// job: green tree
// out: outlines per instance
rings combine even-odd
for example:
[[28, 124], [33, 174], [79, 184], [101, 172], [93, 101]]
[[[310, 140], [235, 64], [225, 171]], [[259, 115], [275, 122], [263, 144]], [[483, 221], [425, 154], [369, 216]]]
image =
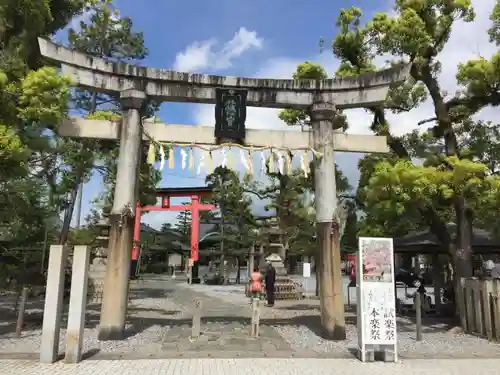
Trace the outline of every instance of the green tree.
[[407, 206], [403, 212], [392, 210], [381, 210], [377, 205], [377, 201], [367, 200], [366, 197], [369, 191], [369, 183], [377, 165], [382, 162], [386, 162], [393, 165], [399, 160], [397, 156], [391, 155], [387, 156], [373, 155], [368, 155], [359, 161], [360, 178], [357, 189], [355, 199], [356, 205], [363, 213], [358, 225], [360, 236], [389, 237], [399, 237], [407, 234], [412, 231], [426, 228], [427, 226], [417, 206]]
[[[427, 0], [423, 1], [395, 0], [394, 14], [378, 13], [365, 25], [361, 25], [361, 11], [356, 8], [342, 10], [337, 23], [341, 30], [332, 43], [334, 54], [343, 62], [339, 74], [353, 74], [374, 69], [374, 52], [378, 55], [391, 54], [412, 63], [410, 79], [405, 83], [392, 87], [384, 107], [370, 108], [374, 115], [372, 129], [375, 133], [388, 136], [390, 146], [398, 160], [384, 160], [377, 164], [365, 188], [365, 204], [370, 207], [370, 215], [377, 215], [390, 211], [394, 217], [417, 213], [452, 256], [457, 281], [471, 275], [471, 239], [470, 235], [475, 213], [482, 204], [495, 204], [498, 188], [497, 176], [488, 175], [486, 166], [470, 157], [459, 141], [457, 134], [462, 124], [478, 111], [488, 105], [498, 105], [498, 86], [500, 53], [489, 59], [482, 58], [459, 64], [457, 82], [464, 89], [447, 99], [442, 91], [438, 74], [443, 66], [438, 57], [449, 38], [455, 21], [474, 22], [474, 12], [470, 1], [454, 0]], [[414, 142], [418, 137], [426, 141], [430, 138], [442, 144], [440, 148], [427, 148], [428, 156], [422, 166], [411, 161], [411, 151], [405, 144], [405, 139], [392, 136], [385, 115], [387, 109], [396, 112], [409, 110], [420, 104], [429, 95], [435, 111], [434, 125], [423, 136], [413, 137]], [[492, 14], [493, 28], [489, 31], [493, 41], [498, 43], [497, 34], [499, 13], [497, 4]], [[445, 225], [450, 213], [457, 226], [456, 242]], [[462, 298], [458, 286], [455, 290], [457, 298]]]
[[269, 199], [270, 203], [265, 206], [266, 210], [274, 212], [281, 235], [283, 247], [278, 251], [281, 258], [286, 262], [288, 253], [292, 248], [297, 252], [303, 252], [305, 249], [297, 249], [294, 245], [300, 235], [305, 236], [304, 232], [309, 226], [309, 221], [314, 212], [312, 205], [313, 201], [311, 196], [310, 179], [304, 178], [301, 171], [296, 170], [292, 174], [284, 175], [268, 171], [268, 175], [270, 181], [268, 185], [261, 188], [259, 194], [261, 198]]
[[3, 0], [0, 6], [0, 46], [2, 57], [1, 65], [10, 66], [9, 73], [18, 79], [24, 76], [27, 69], [36, 69], [42, 67], [38, 46], [37, 37], [47, 37], [64, 28], [74, 16], [82, 13], [85, 9], [86, 0], [22, 0]]
[[[42, 68], [35, 71], [28, 72], [26, 76], [18, 81], [14, 80], [6, 82], [2, 94], [16, 102], [15, 111], [9, 119], [10, 123], [0, 128], [5, 136], [0, 144], [0, 152], [3, 156], [0, 165], [0, 182], [4, 199], [2, 207], [3, 225], [9, 227], [11, 235], [15, 233], [14, 226], [27, 232], [33, 234], [39, 233], [27, 224], [32, 223], [35, 218], [43, 222], [43, 217], [53, 210], [49, 202], [44, 199], [47, 195], [47, 187], [43, 168], [47, 159], [52, 159], [50, 138], [44, 134], [48, 125], [58, 123], [67, 112], [70, 95], [69, 84], [69, 78], [58, 75], [54, 68]], [[1, 108], [5, 110], [11, 104], [7, 100]], [[37, 172], [34, 168], [42, 170]], [[36, 225], [41, 225], [39, 221]]]
[[72, 230], [69, 235], [68, 242], [69, 245], [94, 245], [96, 240], [99, 235], [97, 228], [90, 226], [87, 226]]
[[[149, 54], [144, 45], [144, 38], [142, 33], [133, 31], [133, 25], [130, 17], [120, 17], [119, 11], [114, 7], [112, 0], [93, 0], [87, 4], [86, 10], [90, 13], [90, 19], [80, 22], [78, 32], [71, 28], [68, 32], [69, 47], [80, 52], [114, 61], [136, 61], [144, 59]], [[66, 167], [62, 173], [63, 188], [69, 191], [60, 242], [65, 243], [69, 231], [78, 191], [82, 194], [83, 184], [89, 180], [96, 168], [104, 174], [108, 189], [105, 193], [103, 199], [112, 202], [118, 150], [117, 143], [113, 143], [93, 140], [75, 140], [63, 139], [60, 146], [70, 151], [64, 153]], [[100, 93], [77, 89], [73, 101], [74, 108], [93, 118], [106, 117], [121, 113], [119, 97]], [[143, 156], [141, 170], [141, 183], [145, 183], [143, 190], [147, 190], [149, 194], [161, 177], [147, 165]], [[77, 222], [81, 213], [77, 212]], [[143, 155], [148, 151], [144, 150]]]
[[[222, 265], [226, 256], [233, 255], [237, 259], [238, 265], [238, 273], [237, 277], [238, 283], [240, 274], [239, 266], [241, 262], [241, 255], [247, 253], [254, 239], [253, 229], [257, 227], [251, 208], [252, 201], [250, 196], [247, 194], [248, 190], [247, 186], [249, 181], [250, 176], [244, 176], [243, 181], [235, 171], [219, 166], [211, 174], [206, 177], [206, 184], [213, 189], [212, 199], [213, 203], [217, 205], [220, 211], [221, 221], [220, 226], [221, 240], [220, 244], [221, 258], [220, 260]], [[227, 283], [229, 279], [225, 277]]]
[[[70, 94], [68, 78], [58, 75], [56, 69], [42, 67], [38, 46], [37, 37], [46, 37], [66, 26], [70, 19], [84, 10], [83, 1], [59, 0], [43, 1], [33, 0], [17, 1], [5, 0], [0, 5], [0, 177], [0, 236], [10, 244], [8, 249], [3, 248], [2, 252], [11, 250], [21, 244], [23, 248], [33, 247], [42, 249], [41, 243], [46, 243], [59, 229], [56, 218], [58, 210], [50, 194], [51, 188], [56, 182], [49, 178], [57, 167], [58, 155], [54, 150], [54, 140], [51, 133], [63, 117], [67, 115]], [[20, 254], [23, 259], [26, 254]]]
[[[93, 0], [89, 5], [90, 19], [80, 22], [78, 31], [70, 28], [68, 32], [69, 47], [80, 52], [118, 62], [137, 62], [142, 60], [148, 55], [148, 51], [144, 44], [144, 37], [142, 32], [134, 32], [131, 17], [121, 17], [119, 11], [113, 5], [113, 0]], [[74, 100], [77, 108], [86, 114], [95, 112], [99, 108], [121, 112], [119, 97], [106, 94], [77, 89]]]
[[[313, 79], [320, 80], [328, 78], [326, 70], [317, 63], [306, 61], [306, 62], [299, 64], [296, 71], [293, 75], [292, 79]], [[280, 112], [279, 118], [289, 125], [292, 126], [310, 126], [311, 124], [309, 115], [306, 110], [292, 109], [287, 109]], [[348, 125], [345, 116], [340, 112], [338, 112], [336, 121], [342, 122], [342, 127], [345, 131]]]
[[[191, 211], [188, 210], [180, 212], [177, 216], [177, 221], [174, 227], [177, 232], [181, 234], [183, 239], [186, 243], [190, 243], [191, 234], [192, 226], [192, 215]], [[181, 203], [184, 204], [188, 204], [185, 202]]]

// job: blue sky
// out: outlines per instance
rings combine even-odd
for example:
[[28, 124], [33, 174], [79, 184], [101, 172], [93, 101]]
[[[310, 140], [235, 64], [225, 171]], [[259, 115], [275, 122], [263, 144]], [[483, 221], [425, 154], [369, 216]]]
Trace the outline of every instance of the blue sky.
[[[289, 78], [298, 63], [308, 60], [320, 62], [331, 74], [335, 71], [338, 63], [332, 56], [329, 47], [335, 32], [335, 21], [340, 8], [355, 6], [362, 8], [367, 19], [376, 11], [389, 11], [392, 3], [388, 0], [378, 1], [341, 0], [335, 1], [316, 0], [302, 1], [280, 0], [215, 0], [211, 1], [189, 0], [178, 1], [142, 0], [114, 0], [122, 16], [131, 16], [135, 30], [144, 32], [145, 43], [150, 52], [143, 65], [203, 73], [259, 77]], [[160, 120], [167, 123], [213, 125], [213, 106], [179, 103], [164, 103], [159, 113]], [[204, 178], [183, 170], [177, 165], [173, 170], [165, 169], [160, 187], [199, 186], [204, 185]], [[261, 109], [251, 108], [248, 113], [247, 128], [287, 128], [277, 118], [277, 112], [271, 109]], [[361, 155], [349, 154], [337, 154], [338, 163], [353, 185], [358, 182], [357, 163]], [[350, 132], [369, 134], [370, 116], [363, 110], [353, 110], [347, 113], [350, 123]], [[398, 118], [398, 128], [395, 133], [406, 132], [415, 126], [416, 121], [424, 118], [431, 108], [424, 106], [421, 112]], [[90, 201], [101, 191], [101, 179], [96, 176], [84, 188], [84, 217], [91, 207]], [[175, 213], [151, 213], [144, 217], [143, 221], [156, 227], [175, 218]], [[458, 42], [463, 55], [463, 41], [465, 37], [477, 39], [472, 31], [461, 28], [462, 37]], [[325, 52], [319, 53], [319, 38], [325, 38]], [[474, 1], [474, 5], [489, 3], [493, 0]], [[462, 55], [452, 57], [460, 61]], [[178, 149], [175, 160], [179, 160]]]

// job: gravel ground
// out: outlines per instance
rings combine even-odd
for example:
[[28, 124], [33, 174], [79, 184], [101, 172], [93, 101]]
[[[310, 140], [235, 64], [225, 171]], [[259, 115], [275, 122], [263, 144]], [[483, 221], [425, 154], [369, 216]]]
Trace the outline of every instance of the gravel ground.
[[[127, 338], [121, 341], [110, 341], [102, 342], [97, 340], [100, 305], [92, 305], [88, 308], [84, 338], [84, 352], [99, 352], [121, 354], [134, 353], [139, 351], [154, 354], [162, 352], [162, 339], [170, 329], [165, 320], [182, 317], [188, 311], [166, 295], [165, 297], [159, 296], [151, 297], [135, 298], [130, 302], [129, 311], [129, 320], [134, 323], [126, 326]], [[0, 353], [38, 353], [40, 349], [41, 337], [41, 324], [37, 323], [35, 328], [28, 327], [23, 331], [21, 339], [16, 337], [14, 332], [5, 333], [0, 335]], [[59, 352], [64, 353], [66, 330], [61, 328]], [[43, 310], [32, 308], [26, 312], [32, 318], [37, 315], [40, 323]], [[6, 332], [9, 322], [0, 322], [0, 332]], [[67, 323], [63, 322], [63, 326]]]
[[[468, 358], [479, 357], [490, 358], [500, 356], [500, 345], [475, 336], [458, 333], [450, 332], [447, 325], [429, 317], [423, 331], [423, 341], [417, 342], [415, 338], [415, 325], [410, 318], [398, 317], [398, 351], [402, 357], [411, 358]], [[344, 356], [357, 348], [357, 330], [354, 324], [347, 325], [347, 340], [339, 342], [330, 341], [322, 338], [316, 333], [319, 313], [319, 304], [317, 300], [305, 300], [301, 301], [277, 301], [274, 309], [265, 308], [262, 313], [263, 319], [296, 319], [297, 324], [278, 324], [273, 326], [277, 331], [295, 350], [300, 351], [305, 349], [313, 351], [320, 355], [335, 355]], [[220, 286], [194, 285], [181, 285], [198, 292], [236, 304], [249, 301], [244, 295], [244, 286], [240, 285]], [[355, 319], [354, 311], [345, 315], [354, 323]]]
[[[424, 340], [420, 342], [415, 341], [415, 332], [410, 332], [400, 327], [408, 324], [408, 319], [398, 318], [398, 351], [403, 358], [473, 358], [477, 357], [492, 358], [500, 356], [500, 345], [488, 341], [474, 336], [454, 333], [444, 331], [432, 332], [433, 328], [427, 328], [430, 332], [424, 332], [423, 336]], [[274, 326], [280, 334], [295, 350], [308, 349], [320, 354], [345, 354], [357, 349], [357, 331], [355, 325], [347, 325], [347, 340], [339, 342], [324, 340], [304, 325], [298, 326]]]

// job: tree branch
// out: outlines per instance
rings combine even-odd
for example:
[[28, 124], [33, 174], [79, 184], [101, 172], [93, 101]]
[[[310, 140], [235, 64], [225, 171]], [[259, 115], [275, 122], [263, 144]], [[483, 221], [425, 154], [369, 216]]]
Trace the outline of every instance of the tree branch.
[[450, 110], [460, 106], [466, 107], [470, 110], [472, 114], [478, 111], [484, 107], [489, 105], [494, 106], [500, 106], [500, 93], [495, 92], [487, 95], [469, 97], [453, 98], [446, 102], [446, 109]]
[[262, 193], [252, 190], [245, 188], [243, 188], [243, 192], [246, 193], [251, 194], [256, 196], [260, 199], [265, 199], [274, 198], [272, 197], [274, 196], [269, 193]]
[[419, 126], [423, 125], [427, 123], [436, 121], [437, 119], [437, 117], [432, 117], [434, 118], [431, 118], [424, 120], [419, 121], [417, 124]]

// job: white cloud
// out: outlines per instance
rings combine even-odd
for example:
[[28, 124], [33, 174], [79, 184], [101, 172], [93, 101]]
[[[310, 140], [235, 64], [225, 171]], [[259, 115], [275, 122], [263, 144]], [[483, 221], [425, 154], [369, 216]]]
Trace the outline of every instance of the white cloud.
[[216, 50], [219, 44], [217, 40], [212, 38], [204, 41], [196, 41], [187, 47], [184, 51], [177, 54], [173, 69], [178, 71], [187, 72], [201, 71], [206, 69], [217, 70], [226, 69], [232, 66], [233, 60], [241, 56], [245, 53], [253, 49], [261, 49], [263, 45], [263, 39], [259, 37], [255, 31], [250, 31], [242, 26], [234, 35], [232, 39], [227, 42], [218, 50]]
[[210, 65], [210, 61], [213, 56], [212, 50], [216, 42], [213, 38], [202, 42], [194, 42], [189, 46], [184, 51], [177, 54], [173, 69], [178, 71], [189, 72], [200, 70], [204, 69]]

